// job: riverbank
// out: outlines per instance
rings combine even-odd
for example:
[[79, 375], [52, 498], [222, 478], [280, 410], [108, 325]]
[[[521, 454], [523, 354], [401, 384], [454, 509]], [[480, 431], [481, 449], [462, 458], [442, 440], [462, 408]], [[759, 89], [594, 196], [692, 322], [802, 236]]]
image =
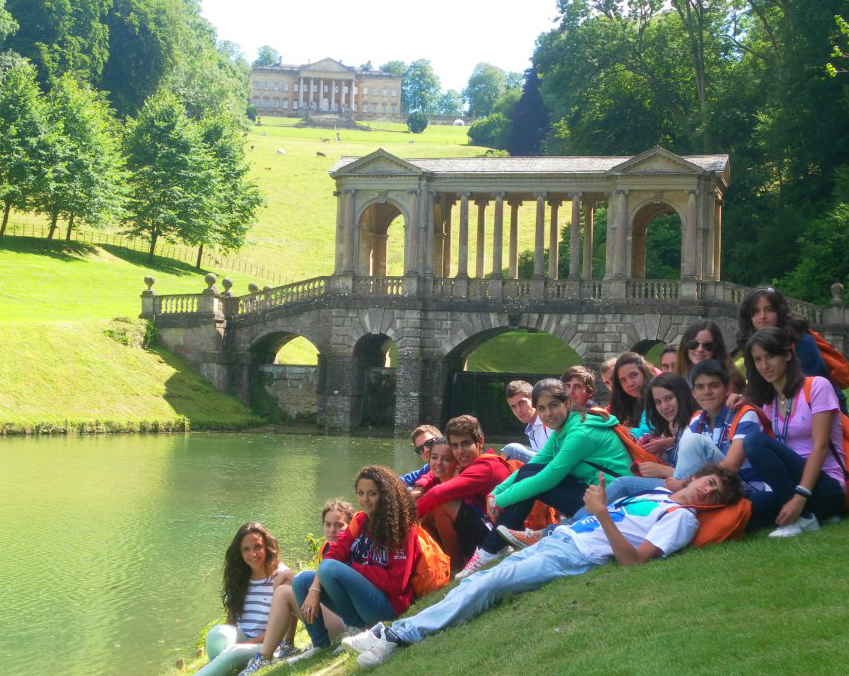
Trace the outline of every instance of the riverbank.
[[[712, 676], [716, 673], [833, 675], [845, 661], [846, 608], [841, 602], [849, 592], [849, 567], [845, 554], [849, 522], [844, 522], [791, 540], [770, 540], [765, 532], [738, 542], [685, 551], [668, 559], [628, 568], [616, 565], [602, 566], [583, 576], [556, 581], [535, 592], [512, 597], [464, 625], [436, 635], [419, 644], [398, 652], [387, 664], [371, 672], [377, 675], [484, 674], [521, 674], [530, 669], [539, 674], [651, 676], [681, 674]], [[259, 672], [262, 676], [281, 676], [295, 673], [340, 676], [363, 673], [351, 655], [333, 656], [328, 653], [293, 667], [278, 665]], [[441, 593], [415, 604], [410, 613], [419, 611], [445, 595]], [[170, 669], [169, 676], [187, 673]]]

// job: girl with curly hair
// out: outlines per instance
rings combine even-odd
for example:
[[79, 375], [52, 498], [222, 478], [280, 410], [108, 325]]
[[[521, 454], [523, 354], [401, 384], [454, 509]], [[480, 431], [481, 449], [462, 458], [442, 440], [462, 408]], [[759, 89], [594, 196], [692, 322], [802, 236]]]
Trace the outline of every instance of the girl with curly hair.
[[728, 372], [732, 391], [741, 394], [746, 384], [745, 379], [736, 367], [728, 352], [721, 332], [717, 324], [710, 320], [702, 320], [688, 326], [684, 332], [680, 344], [676, 367], [676, 372], [684, 377], [692, 388], [691, 370], [694, 365], [708, 359], [713, 359], [720, 363]]
[[272, 596], [275, 588], [281, 584], [292, 582], [293, 572], [279, 561], [279, 549], [277, 539], [259, 522], [249, 522], [240, 527], [226, 551], [221, 596], [227, 615], [226, 623], [214, 626], [207, 634], [206, 649], [210, 662], [197, 672], [197, 676], [223, 676], [246, 666], [264, 638]]
[[407, 609], [412, 601], [413, 591], [410, 582], [411, 559], [415, 553], [416, 505], [409, 492], [390, 469], [379, 466], [367, 466], [359, 472], [354, 483], [358, 503], [362, 511], [355, 514], [348, 527], [326, 553], [317, 571], [302, 571], [293, 580], [293, 590], [308, 632], [316, 651], [331, 644], [326, 621], [321, 610], [322, 606], [337, 614], [350, 630], [371, 626], [377, 622], [397, 617]]

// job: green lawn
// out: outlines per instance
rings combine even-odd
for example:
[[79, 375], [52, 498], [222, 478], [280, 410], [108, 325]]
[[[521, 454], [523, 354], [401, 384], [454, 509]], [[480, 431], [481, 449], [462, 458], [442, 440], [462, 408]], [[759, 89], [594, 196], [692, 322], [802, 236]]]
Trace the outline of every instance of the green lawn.
[[580, 357], [569, 346], [550, 334], [540, 332], [534, 333], [521, 329], [501, 334], [491, 339], [472, 352], [467, 359], [468, 371], [483, 372], [515, 372], [559, 375], [571, 366], [582, 363]]
[[[845, 556], [849, 522], [791, 540], [769, 540], [764, 532], [740, 542], [686, 551], [670, 558], [630, 568], [613, 564], [596, 569], [585, 575], [556, 581], [537, 591], [510, 598], [464, 625], [438, 634], [413, 647], [399, 651], [387, 664], [373, 671], [378, 676], [394, 674], [409, 676], [440, 674], [539, 674], [587, 676], [729, 675], [840, 675], [846, 673], [846, 626], [849, 616], [845, 601], [849, 594], [849, 565]], [[291, 673], [342, 676], [362, 673], [352, 656], [324, 655], [291, 668], [281, 665], [259, 672], [265, 676], [280, 676]], [[427, 598], [412, 607], [412, 613], [434, 602]]]

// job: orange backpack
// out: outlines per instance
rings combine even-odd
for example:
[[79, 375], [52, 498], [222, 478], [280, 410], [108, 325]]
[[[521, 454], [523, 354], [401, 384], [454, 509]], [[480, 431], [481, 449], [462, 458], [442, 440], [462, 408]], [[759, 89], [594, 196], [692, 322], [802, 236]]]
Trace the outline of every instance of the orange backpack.
[[[450, 580], [450, 559], [440, 546], [425, 529], [414, 526], [409, 531], [408, 544], [407, 569], [405, 575], [405, 584], [410, 581], [415, 598], [426, 595], [446, 585]], [[351, 520], [348, 527], [355, 539], [359, 533], [359, 525], [355, 517], [362, 512], [357, 512]]]
[[743, 537], [752, 512], [752, 504], [748, 499], [743, 498], [735, 503], [727, 505], [699, 506], [682, 505], [668, 509], [667, 513], [680, 508], [690, 507], [697, 510], [697, 518], [699, 522], [699, 527], [696, 534], [690, 543], [691, 547], [700, 547], [729, 540], [737, 540]]
[[[557, 523], [557, 514], [555, 509], [544, 503], [537, 500], [534, 504], [524, 523], [524, 527], [534, 530], [540, 530], [551, 524]], [[508, 459], [501, 457], [511, 472], [515, 472], [526, 464], [516, 459]]]
[[450, 558], [425, 529], [416, 527], [410, 532], [411, 549], [415, 547], [413, 556], [408, 556], [407, 572], [404, 579], [410, 580], [415, 598], [419, 598], [436, 591], [450, 582]]
[[[840, 411], [837, 411], [841, 418], [843, 461], [829, 440], [829, 447], [832, 455], [843, 472], [848, 488], [849, 486], [849, 475], [845, 462], [845, 458], [849, 457], [849, 417]], [[806, 377], [803, 388], [804, 396], [809, 407], [811, 403], [811, 390], [813, 382], [813, 377]], [[844, 511], [849, 513], [849, 490], [846, 494]]]
[[849, 387], [849, 362], [843, 354], [842, 354], [827, 341], [817, 332], [810, 328], [809, 332], [814, 339], [818, 348], [829, 371], [831, 381], [841, 388], [845, 388]]
[[[632, 460], [631, 471], [637, 476], [639, 476], [638, 464], [645, 462], [652, 462], [660, 464], [665, 464], [654, 454], [648, 451], [637, 443], [631, 435], [629, 430], [623, 424], [619, 423], [613, 427], [613, 430], [629, 454]], [[592, 408], [587, 410], [587, 413], [600, 416], [606, 419], [611, 415], [602, 408]], [[604, 471], [614, 477], [615, 473], [604, 470]]]

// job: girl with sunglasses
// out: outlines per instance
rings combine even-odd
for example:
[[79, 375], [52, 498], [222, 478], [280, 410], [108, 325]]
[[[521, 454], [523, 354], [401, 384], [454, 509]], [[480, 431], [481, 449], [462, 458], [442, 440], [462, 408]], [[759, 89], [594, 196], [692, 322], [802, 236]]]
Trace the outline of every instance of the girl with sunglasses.
[[724, 366], [728, 372], [732, 391], [736, 393], [741, 393], [745, 387], [745, 379], [736, 367], [727, 350], [720, 330], [714, 321], [703, 320], [687, 327], [681, 339], [676, 370], [678, 374], [683, 376], [692, 388], [690, 373], [692, 366], [708, 359], [714, 359]]
[[[758, 330], [771, 327], [780, 328], [788, 334], [793, 341], [794, 352], [799, 360], [803, 375], [809, 376], [819, 376], [830, 380], [830, 373], [817, 344], [810, 332], [810, 326], [802, 316], [792, 312], [786, 299], [780, 291], [768, 286], [754, 289], [744, 297], [738, 311], [738, 330], [736, 336], [739, 347], [743, 349], [749, 338]], [[842, 412], [847, 414], [847, 403], [843, 391], [832, 383]]]

